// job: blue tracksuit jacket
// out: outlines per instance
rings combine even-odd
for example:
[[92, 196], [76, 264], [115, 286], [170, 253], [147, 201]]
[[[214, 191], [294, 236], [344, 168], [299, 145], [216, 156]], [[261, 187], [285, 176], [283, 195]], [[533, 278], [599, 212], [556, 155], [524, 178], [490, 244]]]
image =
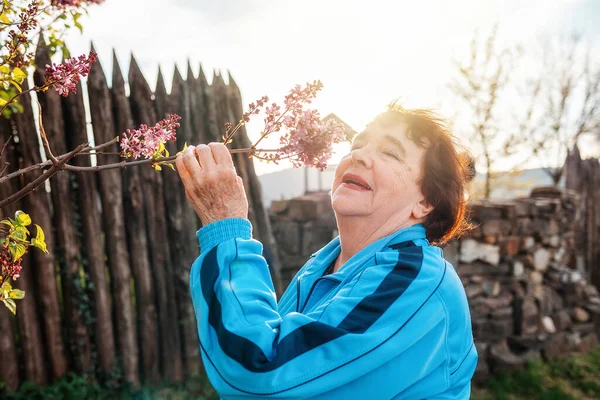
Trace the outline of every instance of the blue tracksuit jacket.
[[408, 227], [369, 245], [353, 257], [335, 273], [323, 276], [323, 272], [336, 258], [340, 251], [339, 237], [311, 257], [298, 273], [278, 303], [267, 265], [262, 255], [262, 245], [251, 238], [251, 224], [245, 219], [227, 219], [205, 226], [197, 232], [202, 255], [192, 265], [190, 285], [205, 369], [212, 384], [223, 399], [273, 398], [284, 399], [469, 399], [470, 382], [478, 361], [473, 339], [469, 310], [463, 287], [453, 267], [445, 261], [440, 248], [429, 245], [422, 224]]

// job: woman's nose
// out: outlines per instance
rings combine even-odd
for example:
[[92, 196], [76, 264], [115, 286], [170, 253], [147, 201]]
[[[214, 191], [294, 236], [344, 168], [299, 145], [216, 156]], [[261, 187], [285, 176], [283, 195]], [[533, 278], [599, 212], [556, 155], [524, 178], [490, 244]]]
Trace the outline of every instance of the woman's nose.
[[366, 168], [372, 168], [372, 159], [370, 154], [367, 148], [369, 146], [365, 146], [351, 151], [351, 159], [353, 163], [358, 164]]

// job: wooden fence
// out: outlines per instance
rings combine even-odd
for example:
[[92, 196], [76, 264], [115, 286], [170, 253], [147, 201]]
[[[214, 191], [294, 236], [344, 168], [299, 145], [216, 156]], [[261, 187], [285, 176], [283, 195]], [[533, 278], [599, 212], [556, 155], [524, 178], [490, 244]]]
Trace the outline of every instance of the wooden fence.
[[583, 214], [581, 220], [581, 225], [578, 230], [578, 241], [580, 248], [584, 249], [585, 263], [589, 276], [590, 281], [598, 288], [600, 288], [600, 163], [598, 159], [594, 158], [582, 160], [578, 149], [576, 146], [570, 153], [567, 158], [565, 167], [566, 183], [566, 188], [574, 190], [580, 194], [581, 208]]
[[[142, 382], [153, 384], [163, 380], [180, 381], [202, 369], [195, 318], [189, 292], [189, 269], [199, 250], [195, 233], [201, 224], [186, 199], [177, 173], [166, 168], [158, 172], [146, 166], [89, 173], [60, 172], [50, 180], [50, 193], [41, 188], [1, 211], [2, 216], [13, 215], [18, 208], [26, 211], [45, 231], [49, 254], [34, 249], [24, 257], [22, 274], [14, 286], [26, 291], [26, 298], [18, 302], [17, 316], [13, 317], [5, 307], [0, 307], [0, 378], [10, 389], [16, 389], [25, 379], [43, 385], [60, 377], [68, 371], [90, 374], [101, 380], [125, 380], [137, 386]], [[152, 124], [171, 112], [182, 116], [176, 144], [170, 143], [168, 149], [173, 155], [186, 142], [192, 144], [221, 140], [224, 122], [237, 122], [243, 113], [240, 90], [230, 75], [228, 85], [218, 73], [209, 85], [201, 67], [197, 78], [189, 65], [186, 81], [175, 68], [171, 93], [167, 93], [161, 73], [153, 93], [132, 56], [128, 77], [129, 95], [126, 95], [125, 80], [115, 56], [110, 89], [100, 62], [94, 64], [87, 80], [89, 107], [95, 143], [102, 143], [141, 123]], [[84, 101], [81, 88], [65, 99], [52, 90], [37, 95], [44, 112], [44, 126], [55, 155], [64, 153], [87, 140]], [[11, 163], [11, 170], [40, 162], [41, 155], [30, 96], [23, 96], [20, 100], [26, 110], [9, 121], [0, 119], [0, 147], [13, 135], [2, 160]], [[235, 154], [236, 169], [246, 185], [255, 237], [262, 241], [269, 254], [273, 275], [279, 292], [279, 263], [269, 220], [261, 200], [260, 186], [251, 160], [245, 154]], [[41, 174], [37, 170], [0, 186], [0, 198], [4, 198]], [[36, 56], [38, 68], [33, 78], [38, 85], [45, 80], [43, 66], [50, 63], [47, 49], [39, 46]], [[249, 147], [249, 140], [243, 127], [232, 143], [233, 148]], [[98, 164], [118, 162], [117, 154], [98, 157]], [[76, 165], [90, 165], [89, 157], [76, 157]], [[107, 152], [119, 152], [116, 146]]]

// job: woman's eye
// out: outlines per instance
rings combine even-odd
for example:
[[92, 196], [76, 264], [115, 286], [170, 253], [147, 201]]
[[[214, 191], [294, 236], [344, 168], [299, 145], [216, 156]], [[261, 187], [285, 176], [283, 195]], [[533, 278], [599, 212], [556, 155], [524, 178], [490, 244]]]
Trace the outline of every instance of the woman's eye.
[[390, 152], [385, 152], [384, 154], [398, 160], [400, 160], [400, 158], [396, 153]]

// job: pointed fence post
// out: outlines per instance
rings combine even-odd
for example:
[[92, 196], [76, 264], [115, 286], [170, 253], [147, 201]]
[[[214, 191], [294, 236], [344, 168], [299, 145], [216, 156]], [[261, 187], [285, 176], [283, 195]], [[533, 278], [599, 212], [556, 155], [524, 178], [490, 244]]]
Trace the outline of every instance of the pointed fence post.
[[[91, 349], [86, 322], [80, 307], [82, 299], [80, 270], [82, 266], [79, 258], [80, 250], [75, 227], [71, 180], [74, 174], [67, 171], [63, 171], [50, 179], [51, 195], [54, 214], [54, 225], [57, 238], [56, 249], [48, 249], [56, 252], [60, 259], [61, 279], [65, 319], [67, 330], [67, 344], [74, 370], [79, 373], [88, 371], [91, 361]], [[65, 128], [60, 97], [56, 91], [52, 89], [42, 93], [36, 93], [43, 110], [45, 131], [52, 150], [56, 154], [64, 154], [69, 150], [66, 141]], [[51, 63], [49, 51], [42, 40], [36, 49], [36, 69], [34, 75], [35, 85], [42, 86], [46, 79], [44, 66]]]
[[[166, 220], [170, 261], [165, 267], [165, 284], [166, 290], [163, 308], [167, 313], [171, 330], [164, 348], [166, 373], [171, 381], [180, 381], [183, 377], [183, 365], [181, 341], [182, 334], [178, 306], [184, 306], [180, 303], [190, 299], [182, 299], [177, 296], [176, 286], [178, 271], [182, 270], [189, 272], [189, 268], [181, 258], [187, 250], [185, 243], [185, 237], [182, 233], [183, 218], [180, 201], [180, 197], [182, 189], [176, 172], [167, 167], [163, 169], [163, 195], [166, 208], [165, 213]], [[170, 100], [167, 94], [161, 71], [159, 71], [154, 103], [158, 119], [165, 118], [167, 114], [175, 113], [181, 116], [179, 110], [173, 108], [170, 104]], [[177, 144], [173, 141], [169, 141], [166, 145], [168, 151], [173, 155], [177, 153]], [[177, 137], [187, 125], [181, 120], [181, 126], [177, 131]]]
[[[139, 387], [140, 383], [138, 361], [138, 349], [135, 337], [136, 327], [130, 285], [131, 281], [130, 260], [127, 245], [127, 237], [125, 229], [125, 216], [122, 204], [123, 200], [121, 173], [118, 169], [98, 171], [102, 209], [102, 217], [108, 263], [113, 294], [113, 301], [115, 317], [118, 356], [122, 364], [124, 380], [131, 383], [135, 387]], [[92, 66], [87, 82], [95, 142], [99, 144], [109, 141], [117, 135], [113, 119], [113, 106], [105, 75], [99, 60]], [[97, 159], [99, 165], [121, 161], [118, 155], [103, 155]], [[119, 152], [117, 144], [104, 150], [109, 153]]]
[[[13, 330], [13, 323], [14, 317], [4, 304], [0, 304], [0, 376], [0, 381], [4, 382], [9, 390], [16, 391], [20, 385], [19, 368], [20, 364], [18, 359], [16, 343]], [[11, 133], [12, 129], [10, 122], [3, 118], [0, 121], [0, 149], [4, 148], [5, 144], [7, 144], [6, 148], [0, 158], [0, 168], [3, 168], [8, 162], [12, 165], [15, 160], [16, 150], [14, 150], [14, 144]], [[9, 182], [0, 185], [0, 199], [7, 197], [12, 193], [16, 186]], [[8, 215], [8, 210], [0, 209], [0, 220], [9, 217], [13, 219], [14, 215]]]
[[[31, 252], [33, 258], [32, 269], [35, 276], [35, 287], [42, 327], [44, 332], [44, 344], [48, 358], [49, 378], [54, 379], [62, 377], [68, 369], [67, 353], [63, 339], [63, 318], [60, 311], [59, 296], [56, 277], [56, 269], [55, 236], [50, 208], [50, 197], [45, 188], [41, 187], [23, 198], [23, 207], [28, 212], [35, 223], [41, 226], [44, 231], [48, 252], [36, 251]], [[23, 114], [15, 114], [16, 130], [19, 135], [20, 147], [20, 155], [24, 166], [37, 164], [42, 161], [40, 151], [40, 144], [36, 130], [31, 98], [23, 95], [19, 100], [24, 109]], [[42, 171], [31, 171], [22, 177], [23, 182], [31, 182], [41, 175]], [[26, 91], [29, 87], [27, 81], [23, 81], [22, 89]]]
[[[93, 301], [90, 312], [94, 319], [87, 322], [90, 326], [93, 339], [96, 344], [96, 350], [99, 369], [106, 374], [111, 373], [115, 366], [115, 351], [112, 315], [110, 304], [110, 293], [106, 277], [106, 265], [102, 239], [102, 231], [100, 210], [98, 206], [100, 198], [97, 189], [97, 174], [81, 172], [74, 175], [77, 183], [76, 191], [77, 208], [81, 221], [82, 236], [80, 246], [85, 250], [81, 255], [85, 258], [86, 270], [93, 284]], [[82, 87], [78, 82], [77, 92], [62, 98], [63, 110], [67, 143], [69, 149], [74, 148], [80, 144], [88, 142], [87, 127]], [[90, 157], [75, 157], [73, 164], [79, 166], [91, 166]]]
[[[161, 366], [169, 356], [168, 349], [172, 344], [169, 338], [172, 334], [171, 317], [169, 313], [166, 298], [168, 291], [166, 281], [167, 272], [172, 268], [168, 241], [166, 211], [163, 195], [163, 178], [161, 174], [148, 166], [141, 168], [142, 184], [142, 191], [145, 202], [145, 209], [149, 242], [151, 250], [150, 257], [152, 268], [158, 309], [160, 338], [159, 342], [161, 351]], [[136, 125], [143, 123], [151, 126], [158, 121], [152, 98], [153, 94], [137, 63], [132, 55], [129, 72], [130, 102], [133, 118]], [[174, 174], [177, 172], [169, 171]]]

